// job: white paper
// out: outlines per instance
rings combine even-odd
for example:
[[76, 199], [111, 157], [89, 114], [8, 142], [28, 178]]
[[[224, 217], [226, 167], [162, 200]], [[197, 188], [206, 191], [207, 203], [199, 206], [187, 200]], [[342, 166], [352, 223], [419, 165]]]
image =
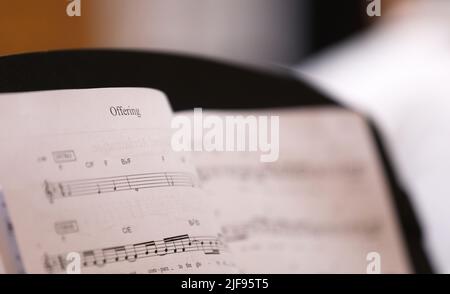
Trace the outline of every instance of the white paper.
[[289, 110], [277, 110], [243, 113], [232, 112], [210, 113], [216, 115], [280, 115], [280, 159], [273, 163], [260, 163], [258, 152], [195, 152], [193, 157], [203, 187], [208, 194], [214, 197], [217, 207], [216, 214], [222, 227], [222, 233], [236, 259], [240, 271], [246, 273], [366, 273], [373, 251], [380, 256], [380, 269], [382, 273], [407, 273], [411, 271], [397, 219], [372, 138], [363, 119], [355, 114], [338, 108], [308, 108]]
[[26, 272], [31, 273], [59, 273], [69, 270], [77, 274], [77, 262], [82, 273], [200, 273], [233, 272], [234, 268], [226, 247], [221, 241], [213, 221], [207, 198], [198, 187], [198, 180], [194, 169], [187, 159], [173, 153], [169, 145], [171, 112], [166, 97], [159, 91], [149, 89], [112, 88], [106, 89], [64, 90], [0, 95], [0, 108], [2, 112], [0, 119], [0, 177]]
[[0, 255], [0, 274], [4, 274], [6, 273], [3, 263], [2, 257]]
[[0, 188], [0, 273], [10, 273], [15, 274], [24, 272], [19, 250], [16, 242], [16, 238], [13, 225], [12, 225], [1, 187]]
[[[79, 254], [82, 273], [211, 273], [223, 272], [266, 273], [368, 273], [373, 252], [379, 255], [381, 273], [404, 273], [410, 270], [397, 220], [372, 139], [363, 119], [352, 113], [338, 108], [312, 108], [255, 112], [251, 114], [280, 116], [280, 158], [275, 163], [261, 163], [259, 152], [196, 152], [189, 154], [173, 152], [170, 145], [170, 120], [173, 116], [164, 94], [152, 89], [110, 89], [68, 90], [0, 95], [0, 109], [5, 110], [0, 123], [0, 177], [5, 193], [6, 202], [16, 234], [19, 249], [26, 272], [43, 273], [76, 272], [73, 253]], [[227, 114], [246, 115], [242, 111]]]

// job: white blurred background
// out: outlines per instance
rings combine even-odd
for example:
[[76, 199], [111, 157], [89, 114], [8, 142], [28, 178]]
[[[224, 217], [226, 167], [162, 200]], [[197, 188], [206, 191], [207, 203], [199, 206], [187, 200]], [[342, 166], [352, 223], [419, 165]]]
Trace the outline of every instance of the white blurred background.
[[450, 175], [450, 1], [440, 0], [409, 1], [400, 3], [387, 12], [383, 19], [368, 31], [364, 31], [350, 40], [336, 45], [300, 64], [296, 68], [302, 76], [343, 102], [367, 113], [373, 117], [381, 128], [395, 162], [395, 166], [405, 187], [410, 196], [424, 231], [427, 250], [437, 271], [450, 273]]

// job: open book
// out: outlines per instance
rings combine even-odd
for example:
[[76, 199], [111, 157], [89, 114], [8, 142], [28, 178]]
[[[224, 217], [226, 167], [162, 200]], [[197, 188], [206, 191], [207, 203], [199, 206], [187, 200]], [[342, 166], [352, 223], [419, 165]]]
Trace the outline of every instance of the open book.
[[[155, 89], [133, 88], [101, 88], [95, 89], [43, 91], [23, 93], [0, 94], [0, 180], [4, 201], [1, 218], [0, 255], [5, 272], [50, 273], [363, 273], [369, 272], [407, 273], [413, 270], [372, 135], [364, 119], [351, 111], [333, 106], [282, 108], [246, 111], [203, 111], [203, 115], [214, 115], [219, 118], [232, 115], [251, 116], [269, 115], [279, 117], [279, 147], [277, 161], [262, 163], [260, 151], [218, 152], [199, 151], [178, 153], [173, 147], [173, 118], [180, 115], [190, 118], [193, 112], [173, 112], [164, 93]], [[114, 115], [117, 108], [128, 109], [127, 115]], [[192, 145], [203, 137], [192, 136]]]

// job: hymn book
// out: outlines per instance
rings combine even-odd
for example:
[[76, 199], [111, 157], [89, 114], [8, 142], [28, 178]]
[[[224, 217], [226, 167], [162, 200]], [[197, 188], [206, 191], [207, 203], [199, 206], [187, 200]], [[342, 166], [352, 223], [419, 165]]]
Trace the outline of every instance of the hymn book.
[[412, 271], [399, 223], [374, 141], [364, 118], [354, 112], [334, 106], [276, 108], [241, 111], [202, 111], [220, 117], [231, 115], [270, 115], [279, 117], [279, 153], [276, 162], [260, 162], [260, 152], [243, 151], [235, 152], [202, 151], [180, 152], [173, 150], [171, 120], [177, 115], [191, 116], [192, 112], [173, 112], [165, 94], [157, 89], [133, 88], [100, 88], [77, 90], [58, 90], [0, 94], [0, 184], [3, 190], [4, 206], [0, 220], [5, 229], [1, 230], [0, 255], [4, 272], [49, 273], [245, 273], [366, 273], [370, 268], [373, 256], [379, 258], [379, 268], [382, 273], [407, 273]]

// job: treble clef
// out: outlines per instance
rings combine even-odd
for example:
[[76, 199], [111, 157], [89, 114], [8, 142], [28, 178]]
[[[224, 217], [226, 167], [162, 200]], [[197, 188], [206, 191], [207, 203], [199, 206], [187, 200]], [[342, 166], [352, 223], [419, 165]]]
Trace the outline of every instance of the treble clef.
[[45, 193], [51, 204], [52, 202], [53, 204], [54, 199], [54, 195], [52, 190], [50, 186], [50, 183], [48, 181], [44, 181], [45, 191]]

